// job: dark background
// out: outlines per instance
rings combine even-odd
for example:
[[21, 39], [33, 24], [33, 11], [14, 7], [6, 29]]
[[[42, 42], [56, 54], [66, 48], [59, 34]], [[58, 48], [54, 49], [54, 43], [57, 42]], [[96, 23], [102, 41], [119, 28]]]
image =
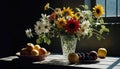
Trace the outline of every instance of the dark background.
[[[35, 44], [35, 39], [31, 39], [27, 38], [25, 34], [25, 30], [28, 28], [33, 28], [36, 21], [41, 17], [41, 13], [48, 13], [47, 11], [43, 11], [43, 9], [44, 5], [48, 2], [50, 2], [52, 7], [54, 8], [57, 7], [69, 6], [73, 8], [76, 6], [80, 5], [78, 4], [83, 4], [82, 0], [1, 0], [0, 3], [0, 39], [1, 37], [0, 44], [0, 57], [3, 57], [11, 55], [15, 55], [16, 52], [20, 51], [21, 48], [25, 47], [25, 45], [29, 42], [31, 42]], [[110, 33], [103, 36], [107, 39], [99, 41], [93, 37], [89, 39], [82, 39], [79, 41], [78, 42], [76, 52], [88, 52], [92, 50], [96, 50], [96, 52], [99, 47], [105, 47], [108, 51], [108, 56], [120, 56], [119, 49], [120, 51], [120, 25], [118, 24], [113, 24], [115, 25], [110, 24], [106, 26], [109, 28], [110, 28]], [[53, 38], [53, 43], [49, 46], [45, 44], [40, 45], [44, 47], [53, 53], [59, 53], [61, 54], [62, 52], [59, 39]]]

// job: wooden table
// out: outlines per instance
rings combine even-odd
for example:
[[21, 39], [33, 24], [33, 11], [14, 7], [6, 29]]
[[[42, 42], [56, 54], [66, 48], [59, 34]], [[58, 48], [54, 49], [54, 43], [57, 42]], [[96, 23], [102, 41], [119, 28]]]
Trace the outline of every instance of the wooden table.
[[[46, 59], [42, 61], [32, 62], [31, 65], [35, 65], [40, 66], [40, 65], [46, 69], [46, 67], [49, 69], [47, 66], [56, 67], [57, 68], [58, 67], [62, 67], [63, 66], [65, 68], [69, 67], [70, 68], [91, 68], [91, 69], [95, 68], [96, 69], [96, 68], [105, 69], [120, 69], [120, 58], [118, 57], [107, 57], [104, 59], [102, 59], [98, 58], [97, 61], [99, 62], [93, 63], [85, 63], [73, 64], [69, 64], [68, 60], [61, 55], [49, 55]], [[1, 65], [3, 61], [4, 64], [4, 62], [8, 63], [13, 61], [13, 59], [17, 59], [19, 57], [15, 56], [10, 56], [8, 57], [0, 58], [1, 63]], [[16, 63], [18, 62], [14, 61], [15, 64], [18, 64]], [[25, 63], [20, 63], [23, 64], [25, 67]], [[0, 69], [1, 69], [2, 65], [0, 67]], [[28, 63], [27, 65], [29, 66]]]

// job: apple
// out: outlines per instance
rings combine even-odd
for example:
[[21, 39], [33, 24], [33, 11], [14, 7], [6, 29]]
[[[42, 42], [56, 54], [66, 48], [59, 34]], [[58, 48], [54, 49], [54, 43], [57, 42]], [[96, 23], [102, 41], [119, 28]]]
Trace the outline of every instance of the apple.
[[39, 55], [47, 54], [47, 50], [44, 48], [40, 48], [39, 51]]
[[41, 48], [40, 45], [36, 45], [35, 44], [34, 49], [39, 50]]
[[98, 51], [98, 57], [101, 58], [105, 58], [107, 54], [107, 50], [104, 48], [99, 48]]
[[31, 51], [31, 55], [34, 56], [38, 56], [39, 55], [39, 51], [34, 49], [34, 50]]
[[22, 48], [20, 54], [20, 55], [25, 56], [30, 54], [30, 53], [26, 48]]
[[34, 49], [34, 45], [31, 43], [27, 43], [26, 49], [29, 51], [32, 51]]
[[79, 61], [79, 57], [77, 53], [69, 53], [68, 55], [68, 59], [70, 63], [78, 63]]
[[98, 55], [97, 56], [97, 52], [95, 51], [90, 51], [89, 54], [89, 56], [93, 57], [93, 60], [96, 60]]

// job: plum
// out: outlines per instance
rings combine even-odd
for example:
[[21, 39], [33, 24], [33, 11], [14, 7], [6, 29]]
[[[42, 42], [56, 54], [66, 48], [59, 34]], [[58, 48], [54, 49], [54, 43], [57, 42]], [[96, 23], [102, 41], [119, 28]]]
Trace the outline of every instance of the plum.
[[89, 54], [90, 57], [91, 55], [91, 59], [96, 60], [98, 56], [97, 57], [97, 52], [95, 51], [90, 51]]

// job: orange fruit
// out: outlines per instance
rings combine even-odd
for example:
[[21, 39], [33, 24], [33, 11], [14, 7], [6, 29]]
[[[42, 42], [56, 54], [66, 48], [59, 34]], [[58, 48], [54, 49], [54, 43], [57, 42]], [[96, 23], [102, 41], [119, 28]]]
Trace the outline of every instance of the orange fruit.
[[36, 45], [35, 44], [34, 49], [39, 50], [41, 48], [40, 45]]
[[34, 56], [38, 56], [39, 55], [39, 51], [34, 49], [34, 50], [31, 51], [31, 55]]
[[44, 48], [40, 48], [39, 51], [39, 55], [42, 55], [47, 53], [47, 50]]
[[79, 61], [79, 57], [77, 53], [69, 53], [68, 55], [68, 59], [70, 63], [78, 63]]
[[101, 58], [105, 58], [107, 54], [107, 50], [104, 48], [99, 48], [98, 51], [98, 57]]

